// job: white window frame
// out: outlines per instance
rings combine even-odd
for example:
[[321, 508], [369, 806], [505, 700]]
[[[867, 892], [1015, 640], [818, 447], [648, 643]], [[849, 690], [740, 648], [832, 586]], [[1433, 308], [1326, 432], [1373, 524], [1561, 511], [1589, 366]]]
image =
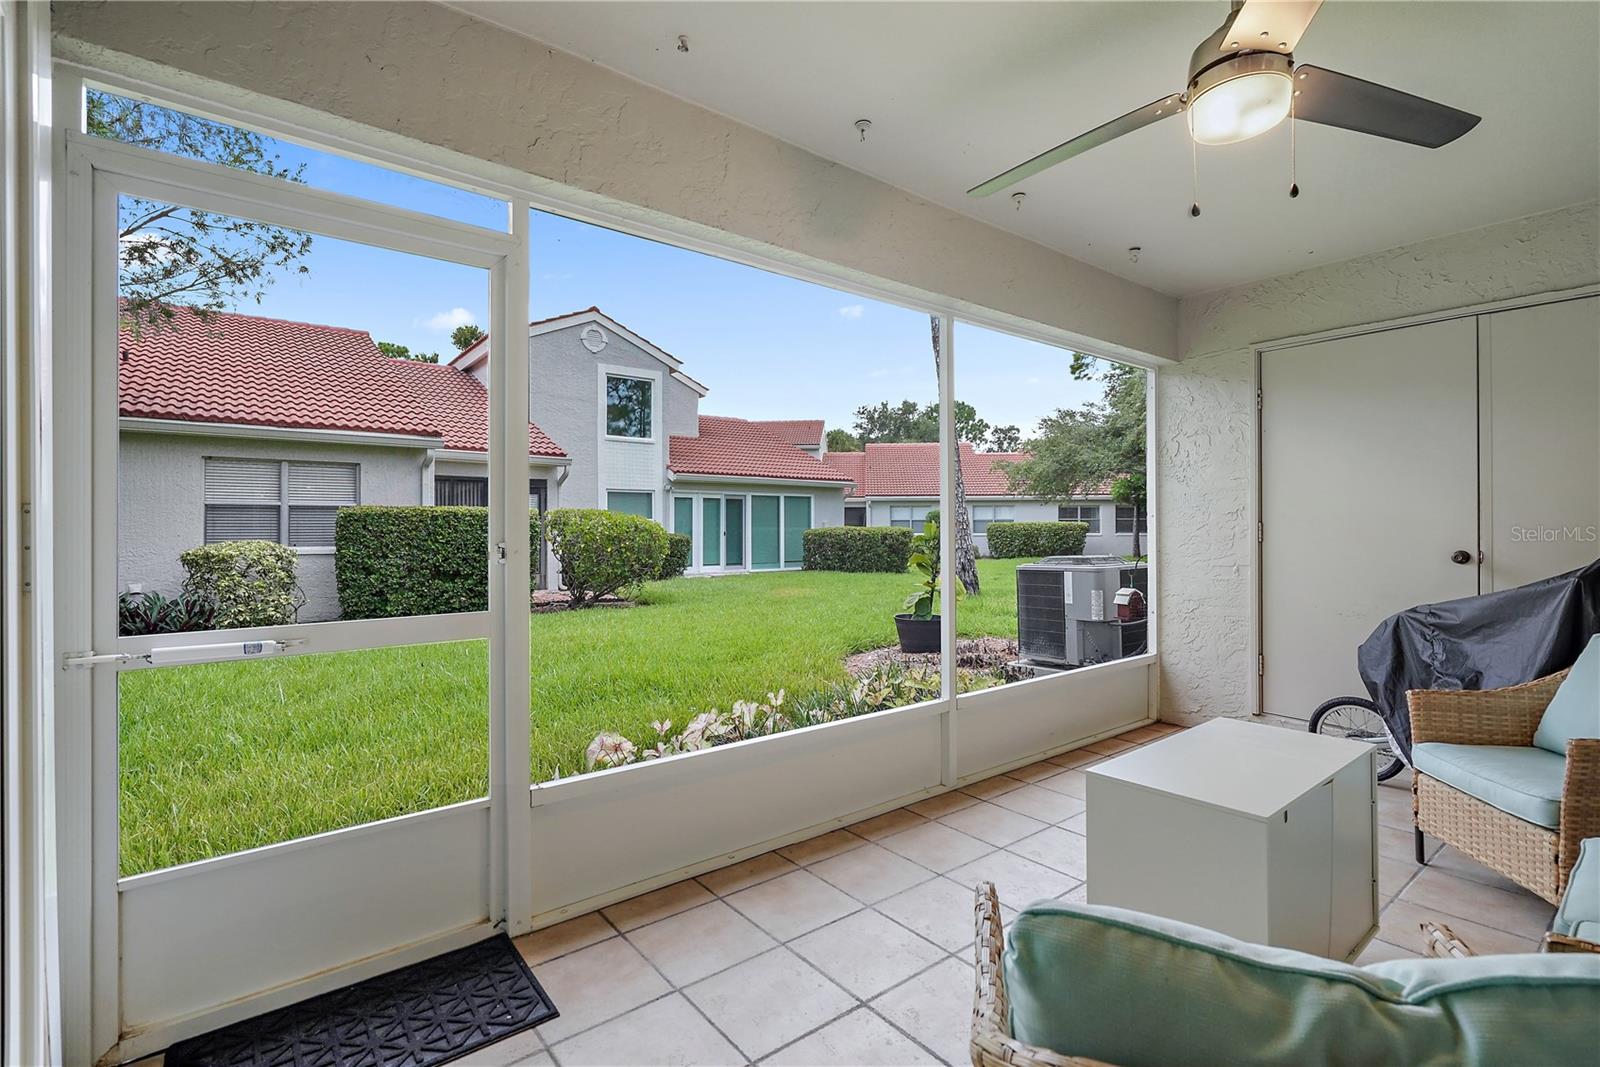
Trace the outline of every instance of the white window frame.
[[[913, 534], [920, 535], [925, 532], [927, 512], [938, 506], [892, 504], [888, 507], [890, 515], [888, 524], [892, 527], [910, 529]], [[896, 512], [905, 512], [905, 516], [897, 516]]]
[[[278, 499], [272, 503], [279, 511], [277, 536], [270, 539], [301, 554], [327, 554], [334, 550], [335, 544], [291, 545], [291, 514], [296, 509], [331, 509], [336, 511], [339, 507], [358, 506], [361, 500], [361, 463], [351, 461], [287, 460], [227, 456], [204, 456], [206, 484], [203, 493], [202, 544], [220, 543], [227, 539], [211, 540], [208, 534], [210, 508], [215, 507], [244, 506], [269, 507], [269, 502], [211, 500], [209, 478], [212, 460], [278, 466]], [[291, 488], [290, 477], [291, 468], [308, 466], [335, 467], [349, 469], [354, 475], [353, 499], [347, 504], [336, 505], [296, 502]]]
[[[648, 496], [650, 500], [650, 518], [657, 521], [660, 514], [658, 507], [658, 495], [657, 491], [645, 489], [636, 489], [609, 487], [605, 491], [605, 510], [611, 511], [610, 498], [611, 494], [627, 494]], [[621, 514], [633, 514], [630, 512], [617, 512]]]
[[[602, 367], [600, 404], [599, 415], [602, 434], [605, 440], [639, 444], [655, 444], [659, 438], [658, 427], [660, 415], [661, 399], [659, 395], [661, 388], [661, 377], [647, 372], [636, 372], [614, 367]], [[609, 383], [612, 378], [646, 382], [650, 387], [650, 433], [644, 437], [612, 434], [609, 423]]]
[[[1117, 535], [1132, 536], [1135, 528], [1135, 512], [1137, 512], [1137, 518], [1138, 532], [1142, 535], [1148, 533], [1148, 525], [1149, 513], [1148, 508], [1136, 508], [1131, 505], [1120, 505], [1115, 505], [1114, 518], [1114, 531]], [[1124, 521], [1128, 523], [1128, 529], [1123, 529]]]
[[[1074, 505], [1058, 505], [1057, 522], [1084, 522], [1089, 528], [1087, 532], [1088, 537], [1100, 534], [1101, 520], [1101, 506], [1097, 504], [1076, 504]], [[1062, 513], [1069, 510], [1075, 511], [1077, 518], [1065, 518]], [[1086, 518], [1085, 512], [1089, 513]]]
[[989, 525], [995, 522], [1015, 522], [1015, 506], [1008, 504], [976, 504], [970, 505], [972, 529], [974, 536], [984, 536]]

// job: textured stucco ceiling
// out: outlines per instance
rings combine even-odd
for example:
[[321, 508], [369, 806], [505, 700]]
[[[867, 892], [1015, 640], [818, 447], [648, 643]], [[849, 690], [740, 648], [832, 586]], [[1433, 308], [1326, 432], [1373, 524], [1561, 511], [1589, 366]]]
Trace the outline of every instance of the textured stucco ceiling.
[[[1191, 144], [1179, 122], [1150, 127], [1022, 183], [1029, 197], [1018, 211], [1005, 194], [975, 202], [963, 191], [993, 173], [1165, 93], [1181, 90], [1189, 52], [1226, 14], [1225, 3], [515, 3], [462, 1], [451, 6], [598, 63], [934, 201], [1165, 292], [1187, 296], [1600, 197], [1600, 5], [1593, 3], [1374, 3], [1328, 0], [1299, 47], [1297, 59], [1385, 83], [1480, 113], [1482, 125], [1456, 144], [1432, 151], [1304, 123], [1298, 131], [1299, 200], [1290, 200], [1288, 124], [1252, 142], [1198, 152], [1200, 219], [1191, 219]], [[851, 124], [863, 116], [874, 122], [864, 144]], [[678, 34], [688, 35], [689, 53], [676, 49]], [[1135, 264], [1126, 251], [1134, 244], [1144, 249]]]

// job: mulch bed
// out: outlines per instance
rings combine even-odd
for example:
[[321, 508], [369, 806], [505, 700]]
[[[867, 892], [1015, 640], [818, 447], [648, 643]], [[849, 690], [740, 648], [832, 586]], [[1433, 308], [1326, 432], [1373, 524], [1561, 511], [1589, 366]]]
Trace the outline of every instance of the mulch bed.
[[[530, 599], [530, 610], [534, 613], [551, 613], [572, 610], [570, 598], [567, 593], [557, 590], [537, 590], [532, 592]], [[636, 601], [607, 595], [590, 606], [604, 608], [622, 608], [636, 606]]]
[[[1006, 671], [1006, 665], [1018, 657], [1018, 647], [1015, 641], [994, 637], [984, 637], [973, 639], [958, 639], [956, 649], [958, 669], [985, 672], [1006, 673], [1009, 681], [1010, 672]], [[939, 668], [941, 653], [904, 654], [896, 645], [850, 655], [845, 660], [845, 668], [853, 677], [861, 677], [886, 664], [895, 663], [908, 667], [923, 667], [934, 670]], [[1030, 676], [1022, 673], [1019, 677]]]

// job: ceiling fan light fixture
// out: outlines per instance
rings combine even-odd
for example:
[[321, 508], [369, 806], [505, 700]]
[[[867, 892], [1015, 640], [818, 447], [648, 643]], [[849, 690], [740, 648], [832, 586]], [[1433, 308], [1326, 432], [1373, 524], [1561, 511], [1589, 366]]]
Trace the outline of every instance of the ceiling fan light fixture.
[[1260, 135], [1275, 127], [1289, 115], [1292, 94], [1291, 63], [1288, 57], [1269, 53], [1252, 53], [1228, 59], [1202, 72], [1195, 80], [1187, 110], [1191, 134], [1198, 144], [1223, 145], [1237, 143]]

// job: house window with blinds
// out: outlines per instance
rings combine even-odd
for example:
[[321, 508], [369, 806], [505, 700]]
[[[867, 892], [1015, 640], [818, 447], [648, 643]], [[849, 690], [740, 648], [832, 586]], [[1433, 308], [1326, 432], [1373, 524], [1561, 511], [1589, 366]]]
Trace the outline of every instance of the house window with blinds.
[[304, 548], [325, 548], [334, 546], [334, 520], [339, 507], [358, 504], [359, 468], [356, 464], [302, 462], [206, 457], [204, 541], [267, 540]]

